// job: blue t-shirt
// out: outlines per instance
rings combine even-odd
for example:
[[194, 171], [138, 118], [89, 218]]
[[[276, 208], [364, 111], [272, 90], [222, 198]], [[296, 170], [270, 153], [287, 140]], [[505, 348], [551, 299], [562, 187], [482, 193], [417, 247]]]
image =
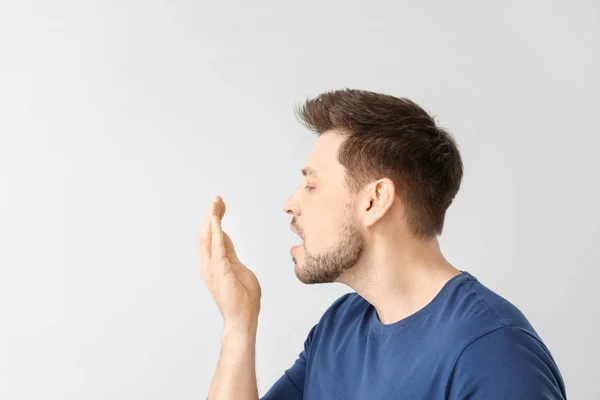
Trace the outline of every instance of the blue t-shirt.
[[302, 400], [473, 399], [566, 399], [563, 379], [548, 349], [525, 317], [515, 306], [483, 285], [468, 272], [462, 272], [450, 280], [429, 304], [415, 313], [392, 324], [382, 324], [379, 320], [375, 308], [355, 292], [345, 294], [334, 302], [310, 331], [297, 361], [279, 378], [261, 400]]

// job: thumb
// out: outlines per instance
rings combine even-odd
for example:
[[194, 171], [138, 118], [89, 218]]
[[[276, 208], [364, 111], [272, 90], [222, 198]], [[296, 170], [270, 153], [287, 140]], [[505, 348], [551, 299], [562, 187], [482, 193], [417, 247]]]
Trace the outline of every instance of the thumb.
[[237, 255], [235, 248], [231, 239], [227, 233], [223, 231], [223, 235], [225, 251], [227, 257], [232, 263], [241, 264], [241, 262]]

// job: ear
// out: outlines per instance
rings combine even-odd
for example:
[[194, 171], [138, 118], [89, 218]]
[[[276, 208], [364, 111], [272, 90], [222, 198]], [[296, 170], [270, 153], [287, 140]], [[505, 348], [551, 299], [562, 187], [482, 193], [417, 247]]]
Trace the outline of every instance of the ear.
[[366, 206], [364, 210], [364, 221], [366, 226], [371, 226], [384, 217], [393, 205], [396, 199], [396, 193], [395, 184], [388, 178], [382, 178], [371, 184], [366, 193]]

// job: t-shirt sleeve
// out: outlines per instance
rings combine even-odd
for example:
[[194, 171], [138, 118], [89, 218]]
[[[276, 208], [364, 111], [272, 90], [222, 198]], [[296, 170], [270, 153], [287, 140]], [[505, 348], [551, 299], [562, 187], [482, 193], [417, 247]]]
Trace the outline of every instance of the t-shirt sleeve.
[[310, 331], [307, 338], [304, 343], [304, 349], [300, 352], [298, 357], [292, 366], [284, 372], [284, 374], [280, 377], [260, 400], [303, 400], [303, 391], [309, 351], [315, 329], [317, 325], [315, 325]]
[[449, 385], [448, 398], [452, 400], [465, 399], [477, 400], [482, 399], [490, 400], [497, 399], [525, 399], [530, 400], [545, 399], [550, 400], [567, 399], [563, 380], [553, 359], [546, 347], [531, 335], [517, 328], [503, 327], [487, 334], [470, 343], [464, 350], [457, 360]]

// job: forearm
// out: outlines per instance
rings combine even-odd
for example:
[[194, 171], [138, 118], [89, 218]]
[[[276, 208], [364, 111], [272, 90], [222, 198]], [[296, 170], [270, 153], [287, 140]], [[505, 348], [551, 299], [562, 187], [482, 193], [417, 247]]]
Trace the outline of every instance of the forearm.
[[251, 324], [235, 325], [225, 325], [223, 332], [223, 344], [219, 362], [209, 391], [208, 400], [258, 400], [258, 394], [256, 378], [255, 359], [255, 351], [257, 327], [256, 323]]

